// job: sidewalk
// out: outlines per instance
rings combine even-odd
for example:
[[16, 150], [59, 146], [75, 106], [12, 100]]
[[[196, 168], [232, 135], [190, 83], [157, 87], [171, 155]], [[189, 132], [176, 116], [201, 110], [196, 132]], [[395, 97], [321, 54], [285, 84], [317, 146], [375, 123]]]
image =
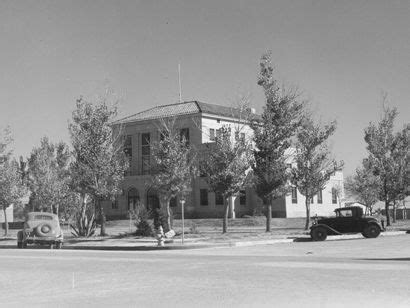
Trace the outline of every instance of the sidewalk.
[[[181, 238], [170, 239], [165, 241], [164, 247], [158, 247], [157, 242], [154, 238], [137, 238], [132, 236], [117, 238], [96, 237], [85, 239], [71, 238], [67, 239], [64, 243], [63, 249], [94, 250], [160, 250], [193, 249], [227, 247], [240, 247], [260, 245], [267, 245], [283, 243], [304, 242], [311, 242], [310, 236], [306, 234], [301, 234], [296, 236], [282, 235], [276, 235], [270, 234], [262, 238], [258, 237], [250, 237], [246, 239], [216, 239], [208, 237], [189, 238], [185, 239], [183, 245]], [[349, 235], [328, 236], [326, 241], [331, 241], [355, 239], [360, 239], [364, 237], [360, 234], [347, 234]], [[0, 248], [17, 248], [16, 239], [10, 238], [0, 239]], [[380, 236], [395, 236], [408, 234], [410, 231], [388, 231], [380, 234]]]

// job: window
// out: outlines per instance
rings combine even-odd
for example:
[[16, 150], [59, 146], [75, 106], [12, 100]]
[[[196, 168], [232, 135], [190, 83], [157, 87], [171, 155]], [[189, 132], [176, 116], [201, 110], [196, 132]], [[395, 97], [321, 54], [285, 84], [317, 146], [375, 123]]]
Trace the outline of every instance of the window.
[[297, 203], [297, 189], [296, 187], [292, 187], [292, 193], [291, 191], [292, 195], [292, 203]]
[[292, 164], [288, 163], [287, 165], [286, 163], [286, 167], [289, 169], [292, 169]]
[[200, 204], [203, 206], [207, 206], [208, 204], [208, 190], [206, 189], [200, 189]]
[[211, 141], [215, 141], [215, 129], [209, 129], [209, 133], [210, 139]]
[[354, 216], [351, 214], [353, 214], [351, 209], [347, 210], [343, 210], [339, 211], [338, 210], [336, 216], [339, 217], [350, 217]]
[[222, 135], [222, 133], [221, 129], [217, 129], [216, 132], [216, 139], [220, 139]]
[[127, 157], [132, 157], [132, 137], [131, 135], [127, 135], [126, 137], [125, 135], [124, 148], [124, 152]]
[[142, 153], [142, 174], [149, 174], [150, 170], [150, 135], [149, 133], [145, 133], [143, 134], [142, 135], [141, 147]]
[[128, 204], [128, 210], [131, 211], [135, 211], [139, 203], [139, 201], [140, 199], [138, 190], [136, 188], [133, 188], [129, 189], [127, 194]]
[[337, 204], [337, 192], [335, 188], [332, 188], [332, 204]]
[[240, 193], [240, 205], [246, 205], [246, 192], [245, 190], [241, 190]]
[[218, 192], [216, 192], [215, 195], [215, 204], [218, 205], [223, 205], [224, 203], [223, 197], [222, 193]]
[[168, 131], [163, 130], [165, 131], [160, 131], [160, 141], [164, 141], [166, 137], [170, 136], [169, 135]]
[[180, 130], [180, 138], [181, 142], [185, 140], [185, 144], [188, 145], [189, 145], [190, 138], [189, 133], [189, 128], [184, 128]]
[[127, 157], [129, 163], [128, 167], [128, 171], [125, 173], [129, 173], [131, 168], [132, 156], [132, 136], [130, 135], [126, 135], [125, 138], [123, 149], [126, 157]]
[[44, 215], [37, 215], [31, 220], [53, 220], [53, 217], [52, 216]]
[[200, 161], [199, 162], [199, 173], [200, 177], [206, 177], [206, 162], [202, 160]]
[[177, 207], [177, 198], [176, 197], [172, 197], [170, 200], [170, 207]]
[[323, 202], [322, 190], [319, 190], [317, 196], [317, 202], [318, 204], [322, 204]]

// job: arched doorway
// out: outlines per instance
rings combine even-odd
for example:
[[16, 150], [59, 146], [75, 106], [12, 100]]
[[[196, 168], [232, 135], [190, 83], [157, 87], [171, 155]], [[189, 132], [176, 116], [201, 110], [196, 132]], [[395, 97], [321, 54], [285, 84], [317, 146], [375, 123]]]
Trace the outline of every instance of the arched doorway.
[[160, 204], [158, 194], [154, 189], [149, 189], [147, 192], [147, 208], [148, 210], [152, 210], [158, 208], [160, 208]]
[[138, 190], [135, 188], [130, 188], [128, 191], [127, 197], [128, 199], [128, 211], [135, 211], [138, 206], [140, 202], [140, 199]]

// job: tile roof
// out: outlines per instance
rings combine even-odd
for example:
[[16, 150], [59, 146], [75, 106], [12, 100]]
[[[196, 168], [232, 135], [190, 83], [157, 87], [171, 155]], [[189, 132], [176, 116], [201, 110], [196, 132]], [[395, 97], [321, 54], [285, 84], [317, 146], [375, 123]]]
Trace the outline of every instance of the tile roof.
[[224, 106], [200, 102], [198, 101], [187, 101], [187, 102], [158, 106], [140, 112], [135, 114], [118, 120], [113, 123], [122, 123], [138, 121], [157, 119], [167, 117], [200, 113], [203, 113], [227, 117], [240, 118], [243, 113], [239, 110], [241, 109]]

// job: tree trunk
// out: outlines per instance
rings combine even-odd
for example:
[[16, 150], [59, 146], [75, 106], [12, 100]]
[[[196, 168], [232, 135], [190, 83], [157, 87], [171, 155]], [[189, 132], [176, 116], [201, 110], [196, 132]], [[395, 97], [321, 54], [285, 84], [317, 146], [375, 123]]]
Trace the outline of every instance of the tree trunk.
[[386, 216], [386, 226], [390, 226], [391, 225], [390, 222], [389, 207], [389, 202], [387, 201], [385, 201], [385, 210], [386, 214], [385, 212]]
[[272, 201], [273, 203], [272, 197], [269, 197], [267, 206], [266, 217], [266, 232], [271, 232], [271, 227], [272, 209]]
[[100, 236], [105, 236], [107, 235], [105, 229], [106, 218], [104, 212], [103, 205], [102, 207], [101, 201], [99, 198], [97, 201], [99, 209], [100, 217]]
[[394, 201], [393, 204], [393, 221], [391, 222], [396, 223], [397, 216], [397, 212], [396, 201]]
[[223, 229], [222, 233], [227, 233], [228, 218], [229, 210], [229, 205], [228, 198], [224, 198], [224, 205], [225, 207], [223, 221]]
[[166, 208], [167, 222], [168, 225], [170, 230], [174, 229], [172, 227], [172, 221], [171, 217], [172, 217], [171, 211], [169, 203], [170, 203], [170, 200], [167, 200], [166, 204]]
[[306, 213], [306, 217], [305, 230], [308, 230], [310, 225], [310, 200], [306, 195], [305, 199]]
[[4, 224], [5, 228], [5, 232], [4, 235], [7, 236], [8, 234], [9, 229], [8, 226], [7, 214], [6, 212], [7, 208], [4, 206], [3, 205], [4, 220], [5, 220]]
[[81, 218], [84, 218], [86, 214], [86, 198], [85, 194], [81, 194], [80, 196], [81, 208]]

